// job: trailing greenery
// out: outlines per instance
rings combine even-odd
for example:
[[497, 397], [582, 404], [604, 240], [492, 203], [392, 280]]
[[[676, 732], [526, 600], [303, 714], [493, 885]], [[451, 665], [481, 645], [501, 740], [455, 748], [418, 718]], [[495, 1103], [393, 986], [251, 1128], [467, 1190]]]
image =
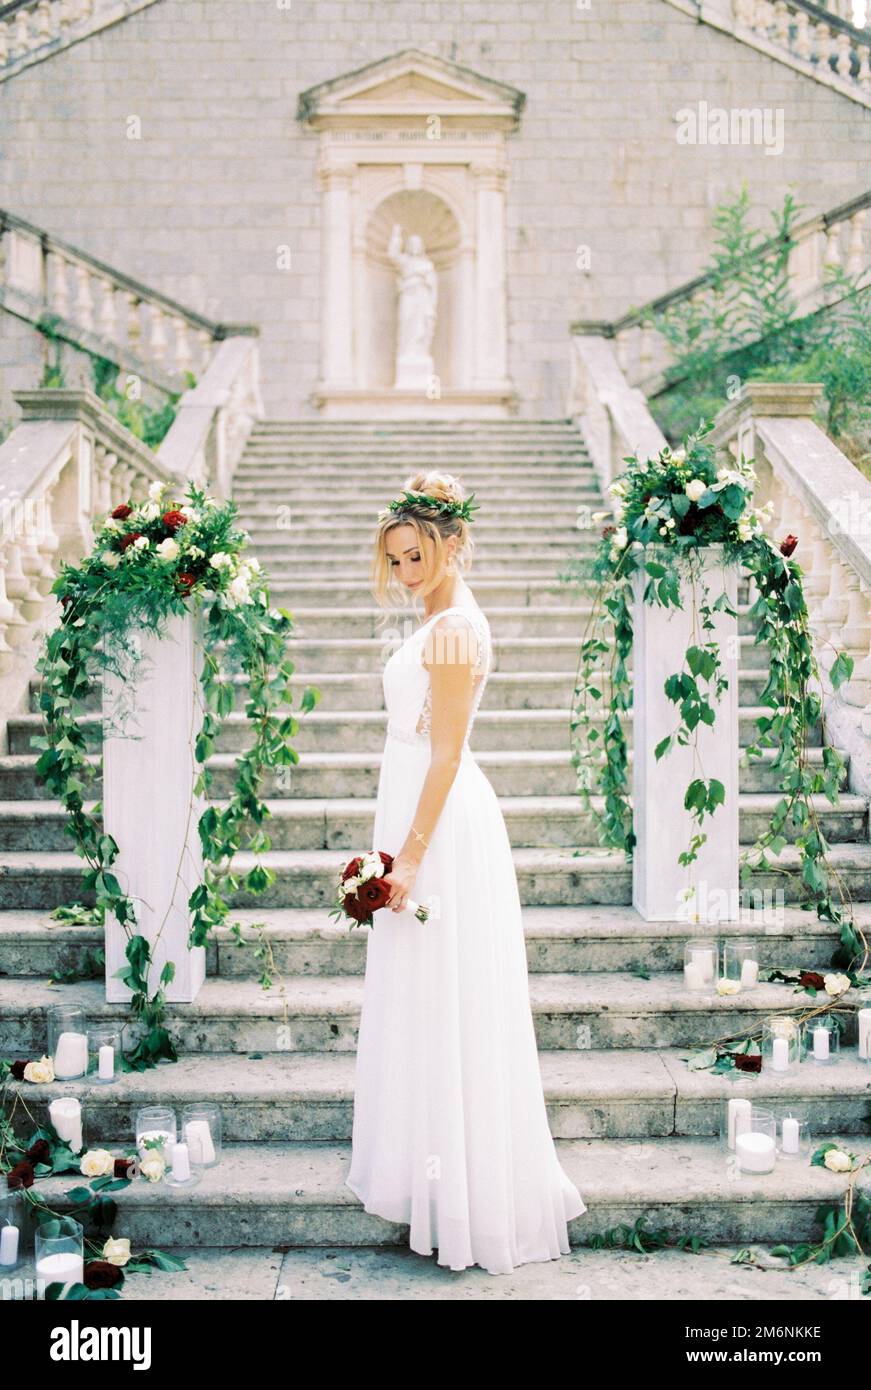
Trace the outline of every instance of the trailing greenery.
[[[728, 684], [721, 651], [712, 634], [717, 613], [735, 614], [725, 590], [711, 594], [701, 567], [703, 547], [721, 545], [724, 566], [737, 565], [750, 577], [755, 597], [749, 612], [757, 625], [756, 642], [768, 645], [768, 680], [757, 702], [767, 708], [745, 757], [759, 760], [771, 748], [782, 794], [765, 831], [741, 859], [741, 883], [745, 886], [754, 873], [779, 871], [767, 854], [780, 855], [790, 826], [800, 855], [801, 881], [820, 918], [841, 925], [842, 964], [864, 956], [864, 939], [853, 923], [848, 889], [826, 860], [828, 845], [812, 799], [821, 793], [835, 806], [844, 765], [838, 751], [825, 745], [820, 766], [808, 760], [809, 734], [821, 718], [820, 674], [815, 659], [799, 565], [790, 558], [798, 542], [792, 535], [777, 545], [763, 531], [771, 508], [751, 506], [755, 474], [750, 460], [720, 469], [706, 440], [712, 426], [704, 424], [676, 452], [666, 447], [656, 459], [625, 458], [626, 470], [611, 486], [616, 524], [606, 526], [592, 562], [577, 561], [562, 578], [584, 584], [591, 594], [592, 609], [580, 648], [570, 728], [571, 750], [582, 803], [597, 825], [602, 843], [631, 855], [636, 842], [628, 790], [628, 753], [625, 721], [633, 699], [627, 661], [632, 650], [634, 585], [643, 579], [643, 602], [667, 608], [681, 607], [682, 584], [692, 606], [693, 636], [680, 667], [665, 681], [665, 692], [675, 708], [675, 725], [654, 750], [658, 761], [677, 745], [695, 749], [697, 770], [685, 792], [683, 804], [696, 824], [689, 843], [678, 859], [689, 871], [707, 837], [705, 825], [724, 801], [724, 788], [716, 778], [705, 779], [697, 754], [699, 728], [715, 724], [718, 701]], [[827, 675], [835, 689], [852, 674], [852, 659], [835, 653]], [[696, 892], [691, 883], [686, 892], [688, 903]], [[594, 514], [593, 522], [606, 520], [605, 512]]]
[[[119, 391], [117, 384], [119, 369], [116, 363], [108, 359], [94, 356], [92, 362], [95, 392], [114, 416], [132, 433], [150, 447], [156, 448], [166, 435], [176, 416], [177, 404], [182, 393], [170, 393], [164, 403], [157, 407], [148, 406], [145, 401], [136, 395]], [[196, 379], [189, 370], [185, 375], [185, 390], [190, 389], [196, 385]]]
[[[247, 686], [246, 714], [252, 731], [252, 744], [236, 760], [235, 783], [224, 808], [210, 804], [199, 819], [199, 834], [207, 867], [205, 880], [189, 897], [192, 920], [190, 946], [204, 946], [210, 930], [228, 917], [228, 895], [241, 887], [232, 864], [240, 847], [259, 856], [271, 847], [264, 827], [270, 813], [260, 794], [265, 771], [295, 765], [299, 758], [289, 741], [298, 731], [290, 685], [294, 669], [286, 647], [293, 620], [285, 610], [270, 607], [266, 580], [258, 561], [247, 554], [248, 535], [235, 527], [236, 506], [216, 501], [191, 484], [182, 503], [173, 502], [166, 483], [153, 483], [146, 502], [119, 505], [98, 529], [94, 550], [77, 566], [64, 566], [53, 587], [63, 609], [59, 625], [47, 634], [37, 669], [42, 677], [39, 701], [45, 733], [33, 742], [41, 750], [36, 772], [68, 812], [68, 829], [85, 864], [84, 885], [93, 900], [92, 914], [100, 921], [112, 913], [127, 933], [127, 966], [116, 973], [132, 991], [132, 1007], [145, 1032], [125, 1063], [138, 1069], [177, 1055], [164, 1023], [165, 991], [175, 971], [168, 961], [155, 984], [150, 978], [154, 947], [136, 929], [136, 904], [123, 890], [112, 868], [119, 848], [102, 827], [99, 805], [88, 811], [85, 802], [98, 771], [78, 720], [97, 675], [113, 674], [129, 687], [137, 658], [133, 635], [160, 635], [171, 617], [197, 613], [204, 631], [201, 680], [205, 711], [194, 754], [202, 769], [191, 794], [208, 794], [213, 780], [208, 764], [224, 720], [236, 702], [234, 676], [241, 674]], [[254, 894], [264, 891], [275, 878], [259, 858], [240, 884]], [[300, 701], [303, 713], [316, 705], [319, 693], [306, 688]]]

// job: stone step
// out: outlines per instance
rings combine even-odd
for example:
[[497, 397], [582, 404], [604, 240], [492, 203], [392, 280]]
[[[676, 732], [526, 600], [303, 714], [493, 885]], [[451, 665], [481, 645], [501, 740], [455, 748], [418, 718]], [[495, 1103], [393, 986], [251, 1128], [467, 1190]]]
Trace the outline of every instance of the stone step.
[[[575, 849], [530, 847], [512, 850], [521, 901], [524, 905], [560, 905], [629, 904], [632, 892], [632, 870], [621, 853], [588, 846]], [[257, 861], [253, 855], [240, 853], [233, 863], [240, 880], [260, 861], [275, 874], [274, 880], [256, 899], [260, 908], [293, 907], [333, 908], [342, 853], [331, 850], [272, 850]], [[0, 911], [11, 909], [51, 910], [80, 898], [89, 901], [82, 891], [81, 862], [74, 854], [8, 851], [0, 854]], [[852, 899], [871, 900], [871, 844], [865, 843], [831, 844], [827, 859]], [[800, 880], [798, 850], [789, 843], [773, 862], [778, 868], [752, 876], [751, 885], [760, 891], [781, 889], [786, 903], [802, 902], [808, 897]], [[251, 905], [252, 898], [241, 887], [228, 898], [233, 908]]]
[[[693, 994], [684, 989], [682, 973], [660, 973], [641, 979], [629, 973], [532, 973], [529, 993], [538, 1049], [574, 1053], [600, 1049], [701, 1049], [717, 1038], [741, 1036], [757, 1028], [761, 1016], [793, 1013], [797, 998], [789, 986], [763, 984], [735, 996]], [[356, 1048], [364, 978], [347, 975], [292, 977], [266, 992], [255, 979], [207, 978], [194, 1003], [166, 1005], [165, 1024], [181, 1053], [350, 1053]], [[127, 1047], [138, 1035], [143, 1025], [131, 1021], [128, 1005], [107, 1003], [102, 979], [51, 987], [38, 980], [18, 977], [3, 1006], [4, 1056], [39, 1056], [46, 1047], [46, 1008], [59, 1001], [83, 1008], [90, 1025], [125, 1020]], [[842, 1045], [855, 1058], [857, 1027], [854, 1012], [845, 1012]], [[842, 998], [852, 1007], [863, 1005], [862, 992], [853, 990]]]
[[[645, 922], [632, 906], [546, 907], [526, 906], [523, 916], [527, 961], [531, 973], [624, 972], [682, 971], [684, 943], [691, 932], [709, 930], [683, 921]], [[265, 911], [250, 907], [233, 912], [226, 925], [214, 930], [207, 945], [207, 970], [210, 977], [257, 979], [263, 966], [253, 951], [240, 944], [233, 924], [238, 924], [243, 943], [255, 945], [267, 939], [278, 971], [284, 976], [362, 975], [365, 969], [368, 932], [337, 924], [321, 909], [288, 908]], [[755, 943], [755, 955], [763, 967], [803, 967], [827, 971], [838, 942], [838, 929], [799, 907], [783, 905], [772, 892], [751, 908], [741, 909], [735, 922], [718, 924], [716, 934], [721, 940], [747, 939]], [[54, 970], [85, 970], [89, 954], [103, 944], [103, 929], [94, 925], [59, 923], [40, 911], [0, 911], [0, 976], [50, 976]], [[855, 924], [871, 936], [871, 903], [854, 903]]]
[[[570, 714], [568, 710], [544, 709], [536, 710], [479, 710], [469, 739], [475, 752], [511, 751], [515, 749], [551, 751], [569, 747]], [[312, 752], [382, 752], [389, 720], [385, 711], [331, 711], [319, 709], [300, 717], [298, 732], [289, 738], [294, 748], [302, 755]], [[252, 722], [242, 713], [234, 711], [227, 716], [215, 744], [218, 752], [242, 752], [253, 744]], [[26, 714], [10, 718], [7, 725], [10, 755], [21, 755], [31, 751], [33, 738], [43, 736], [43, 722], [40, 714]], [[739, 708], [739, 745], [747, 747], [759, 735], [758, 720], [770, 714], [762, 705]], [[79, 724], [88, 747], [98, 752], [103, 740], [103, 722], [98, 714], [81, 716]], [[591, 727], [602, 732], [607, 716], [596, 712], [590, 719]], [[809, 746], [818, 746], [821, 741], [820, 728], [809, 732]], [[627, 744], [633, 746], [633, 729], [631, 721], [627, 730]], [[125, 725], [122, 719], [118, 730], [123, 734]]]
[[[375, 809], [374, 799], [275, 801], [266, 802], [272, 818], [264, 828], [275, 850], [346, 849], [352, 852], [371, 843]], [[597, 826], [576, 797], [503, 798], [500, 803], [512, 846], [519, 848], [593, 848], [599, 844]], [[19, 851], [61, 852], [70, 848], [66, 816], [59, 801], [0, 801], [0, 850]], [[845, 794], [834, 808], [823, 795], [811, 798], [823, 833], [830, 843], [846, 843], [867, 838], [868, 816], [867, 798]], [[766, 829], [779, 796], [743, 794], [740, 807], [739, 832], [743, 844], [755, 841]], [[787, 838], [794, 840], [799, 830], [791, 825], [786, 828]], [[601, 809], [604, 801], [596, 796], [593, 803]]]
[[[569, 1240], [577, 1247], [621, 1223], [631, 1226], [644, 1216], [652, 1229], [664, 1227], [685, 1237], [697, 1236], [710, 1245], [797, 1242], [822, 1235], [817, 1216], [821, 1204], [841, 1204], [844, 1177], [802, 1161], [779, 1160], [773, 1173], [737, 1176], [716, 1140], [697, 1138], [555, 1140], [560, 1163], [581, 1194], [587, 1210], [569, 1224]], [[136, 1248], [149, 1246], [244, 1247], [396, 1246], [406, 1238], [408, 1227], [368, 1214], [345, 1182], [350, 1166], [350, 1145], [318, 1144], [227, 1144], [221, 1163], [205, 1171], [202, 1180], [189, 1189], [171, 1190], [162, 1183], [136, 1182], [119, 1195], [124, 1231]], [[39, 1192], [54, 1210], [71, 1210], [69, 1174], [40, 1180]]]
[[527, 463], [532, 470], [542, 461], [574, 463], [579, 461], [589, 464], [589, 453], [578, 439], [559, 437], [480, 440], [468, 439], [421, 440], [417, 439], [373, 440], [339, 440], [297, 439], [258, 435], [250, 438], [246, 445], [240, 468], [267, 455], [286, 461], [299, 460], [328, 461], [333, 467], [360, 462], [380, 464], [395, 462], [411, 469], [436, 468], [457, 462], [474, 465], [505, 462], [509, 465]]
[[[298, 766], [285, 772], [265, 787], [267, 798], [292, 798], [372, 797], [376, 795], [381, 755], [374, 753], [318, 753], [308, 753]], [[483, 752], [475, 756], [499, 796], [571, 796], [576, 790], [576, 775], [567, 751]], [[35, 755], [4, 755], [0, 757], [0, 800], [49, 800], [46, 788], [35, 776]], [[741, 792], [775, 792], [780, 789], [781, 772], [772, 766], [777, 750], [765, 748], [762, 757], [745, 766], [739, 764], [739, 787]], [[208, 761], [213, 774], [212, 795], [218, 798], [230, 796], [237, 772], [234, 755], [217, 755]], [[822, 750], [811, 746], [808, 750], [808, 765], [822, 767]], [[848, 755], [839, 749], [846, 763], [841, 786], [846, 787]], [[91, 789], [98, 798], [101, 784], [98, 776]], [[630, 791], [632, 753], [630, 749]]]
[[[517, 672], [494, 672], [489, 676], [481, 702], [481, 710], [547, 710], [568, 708], [574, 685], [574, 672]], [[383, 680], [380, 672], [314, 672], [306, 676], [295, 676], [291, 683], [298, 699], [305, 686], [313, 686], [321, 692], [321, 704], [319, 708], [322, 712], [374, 710], [384, 710]], [[745, 706], [757, 703], [767, 683], [768, 673], [763, 670], [747, 670], [738, 672], [739, 704]], [[247, 698], [247, 686], [241, 675], [233, 678], [236, 709], [242, 709]], [[97, 681], [85, 701], [85, 710], [96, 711], [101, 703], [100, 685]], [[30, 689], [30, 712], [38, 711], [39, 681], [32, 681]]]
[[[679, 1049], [650, 1050], [542, 1052], [539, 1060], [549, 1125], [555, 1139], [702, 1137], [718, 1140], [720, 1119], [729, 1099], [743, 1095], [781, 1118], [798, 1110], [812, 1125], [814, 1136], [864, 1134], [869, 1093], [868, 1066], [847, 1053], [834, 1067], [804, 1065], [781, 1078], [769, 1072], [737, 1080], [690, 1071]], [[232, 1053], [191, 1054], [144, 1073], [129, 1072], [113, 1086], [91, 1082], [10, 1083], [10, 1090], [20, 1093], [36, 1123], [47, 1123], [50, 1102], [74, 1094], [82, 1104], [84, 1143], [90, 1148], [128, 1144], [134, 1135], [136, 1111], [144, 1105], [171, 1105], [180, 1117], [183, 1106], [207, 1102], [219, 1106], [225, 1144], [348, 1143], [352, 1136], [355, 1053], [270, 1053], [256, 1058]]]
[[[274, 520], [277, 508], [282, 504], [293, 503], [293, 524], [310, 523], [324, 526], [337, 520], [335, 500], [325, 499], [323, 491], [312, 486], [304, 490], [297, 485], [279, 480], [256, 485], [250, 484], [243, 490], [233, 492], [240, 520], [248, 531], [259, 523]], [[529, 495], [519, 497], [513, 489], [509, 497], [494, 489], [491, 497], [481, 495], [481, 513], [474, 521], [476, 535], [496, 526], [521, 524], [528, 518], [536, 529], [543, 532], [553, 527], [553, 520], [546, 522], [530, 516], [530, 511], [540, 500], [540, 494], [530, 491]], [[559, 495], [572, 503], [566, 509], [574, 526], [574, 513], [586, 504], [592, 511], [607, 510], [598, 489], [589, 483], [570, 490], [559, 489]], [[363, 502], [358, 501], [356, 494], [351, 494], [341, 503], [341, 517], [343, 521], [370, 525], [377, 518], [378, 506], [373, 509], [371, 497]]]
[[[268, 568], [272, 580], [280, 572], [282, 560], [307, 561], [310, 578], [320, 573], [325, 556], [338, 554], [345, 566], [359, 564], [358, 579], [369, 572], [373, 556], [372, 532], [367, 540], [363, 531], [348, 535], [341, 526], [334, 530], [335, 549], [330, 550], [329, 541], [285, 530], [259, 538], [255, 549], [258, 556]], [[495, 532], [493, 538], [476, 541], [475, 559], [487, 564], [514, 560], [514, 567], [532, 565], [541, 558], [543, 543], [523, 537], [525, 533]], [[589, 532], [569, 531], [546, 541], [549, 565], [563, 565], [575, 555], [590, 557], [595, 549], [595, 539]]]
[[[337, 542], [363, 544], [370, 540], [377, 520], [377, 507], [362, 515], [330, 512], [301, 514], [296, 507], [287, 507], [287, 500], [278, 493], [257, 513], [240, 509], [240, 522], [256, 547], [276, 538], [289, 545], [298, 535], [311, 544], [318, 540], [326, 553]], [[601, 500], [596, 495], [580, 494], [546, 525], [525, 524], [522, 510], [518, 509], [507, 516], [488, 516], [474, 522], [475, 552], [487, 549], [491, 544], [502, 545], [518, 543], [526, 538], [543, 546], [558, 540], [561, 544], [576, 544], [581, 533], [588, 544], [598, 542], [599, 530], [589, 522], [590, 513], [601, 507]]]

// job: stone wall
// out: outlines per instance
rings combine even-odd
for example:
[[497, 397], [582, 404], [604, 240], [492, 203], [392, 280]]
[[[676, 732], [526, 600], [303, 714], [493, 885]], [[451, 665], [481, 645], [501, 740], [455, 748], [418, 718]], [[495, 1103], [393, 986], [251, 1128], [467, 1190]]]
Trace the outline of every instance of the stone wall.
[[[212, 318], [260, 323], [263, 336], [263, 394], [269, 414], [311, 414], [307, 399], [319, 373], [320, 211], [315, 172], [317, 137], [300, 129], [295, 112], [299, 91], [404, 48], [419, 47], [521, 88], [528, 97], [519, 132], [510, 137], [511, 181], [508, 198], [510, 370], [527, 416], [562, 415], [568, 378], [568, 322], [575, 317], [611, 317], [689, 278], [706, 260], [710, 207], [745, 181], [765, 218], [791, 185], [808, 214], [835, 206], [868, 186], [871, 111], [658, 0], [591, 0], [589, 9], [567, 0], [165, 0], [0, 85], [0, 203]], [[784, 152], [769, 156], [761, 146], [678, 145], [676, 113], [701, 101], [725, 109], [763, 106], [784, 112]], [[578, 269], [578, 247], [589, 247], [589, 269]], [[279, 268], [289, 246], [291, 269]]]

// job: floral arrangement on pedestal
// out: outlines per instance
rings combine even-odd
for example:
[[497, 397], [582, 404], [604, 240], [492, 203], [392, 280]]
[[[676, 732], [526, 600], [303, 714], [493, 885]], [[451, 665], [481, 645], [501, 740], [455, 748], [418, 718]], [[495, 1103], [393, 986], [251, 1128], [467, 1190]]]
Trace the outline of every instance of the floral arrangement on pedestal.
[[[677, 745], [694, 745], [700, 726], [715, 724], [717, 702], [727, 683], [718, 643], [709, 637], [717, 609], [733, 613], [726, 592], [713, 596], [700, 572], [700, 548], [721, 545], [723, 565], [736, 564], [750, 577], [751, 615], [758, 623], [756, 642], [769, 646], [768, 679], [757, 701], [769, 711], [758, 720], [758, 735], [744, 753], [749, 761], [773, 747], [782, 792], [765, 832], [741, 855], [741, 882], [745, 885], [754, 871], [778, 871], [765, 852], [777, 856], [788, 842], [783, 831], [791, 825], [800, 860], [801, 879], [821, 919], [840, 925], [840, 948], [831, 964], [862, 971], [867, 959], [867, 942], [854, 923], [848, 888], [826, 858], [827, 842], [812, 798], [819, 793], [836, 805], [844, 763], [836, 749], [824, 745], [821, 765], [813, 766], [808, 757], [809, 734], [822, 715], [821, 676], [814, 653], [800, 566], [791, 558], [799, 542], [793, 534], [775, 544], [764, 531], [772, 507], [752, 505], [756, 476], [751, 459], [720, 467], [707, 439], [713, 426], [705, 423], [677, 449], [664, 448], [655, 459], [625, 458], [626, 471], [609, 486], [616, 512], [593, 514], [595, 523], [608, 520], [591, 564], [577, 563], [563, 578], [584, 581], [592, 591], [592, 610], [582, 639], [572, 705], [571, 748], [581, 799], [598, 828], [602, 843], [631, 855], [635, 842], [628, 788], [628, 747], [624, 723], [632, 704], [628, 662], [633, 646], [633, 578], [639, 571], [647, 575], [644, 602], [680, 608], [682, 581], [688, 585], [697, 618], [698, 640], [687, 648], [682, 666], [664, 684], [676, 713], [676, 729], [655, 748], [657, 760]], [[719, 781], [697, 776], [685, 790], [684, 804], [698, 827], [679, 862], [691, 866], [706, 836], [703, 826], [723, 802], [725, 790]], [[835, 653], [826, 674], [833, 689], [851, 677], [853, 664], [849, 655]]]
[[[169, 483], [155, 481], [144, 500], [118, 504], [96, 530], [94, 549], [78, 564], [64, 566], [53, 587], [62, 609], [59, 624], [47, 633], [38, 666], [44, 734], [33, 742], [41, 750], [36, 771], [51, 793], [62, 802], [78, 853], [86, 862], [83, 885], [95, 898], [89, 920], [101, 922], [112, 912], [127, 934], [127, 967], [117, 974], [131, 990], [133, 1012], [143, 1026], [143, 1036], [123, 1064], [139, 1069], [177, 1056], [165, 1025], [165, 988], [175, 972], [171, 961], [163, 968], [158, 988], [148, 996], [149, 941], [136, 931], [136, 908], [111, 870], [119, 848], [103, 830], [98, 806], [86, 810], [85, 799], [97, 772], [78, 721], [95, 679], [123, 654], [129, 664], [129, 635], [135, 632], [161, 634], [169, 617], [201, 608], [206, 633], [201, 680], [205, 711], [194, 749], [202, 771], [191, 795], [207, 795], [213, 778], [207, 764], [224, 721], [236, 702], [235, 676], [240, 674], [246, 688], [245, 710], [252, 729], [252, 745], [236, 759], [235, 783], [225, 807], [208, 806], [197, 824], [208, 871], [188, 899], [193, 921], [189, 945], [203, 946], [211, 929], [225, 920], [229, 911], [226, 895], [239, 887], [232, 862], [241, 845], [258, 856], [271, 847], [263, 826], [270, 814], [259, 792], [265, 771], [298, 763], [298, 756], [289, 741], [299, 731], [289, 684], [294, 670], [286, 643], [293, 624], [289, 612], [270, 606], [266, 576], [249, 549], [248, 535], [236, 526], [236, 506], [216, 500], [192, 484], [179, 500]], [[252, 893], [263, 892], [275, 877], [259, 860], [246, 874], [241, 885]], [[301, 698], [301, 713], [315, 707], [319, 692], [306, 689]], [[78, 908], [61, 910], [68, 919], [82, 914]]]

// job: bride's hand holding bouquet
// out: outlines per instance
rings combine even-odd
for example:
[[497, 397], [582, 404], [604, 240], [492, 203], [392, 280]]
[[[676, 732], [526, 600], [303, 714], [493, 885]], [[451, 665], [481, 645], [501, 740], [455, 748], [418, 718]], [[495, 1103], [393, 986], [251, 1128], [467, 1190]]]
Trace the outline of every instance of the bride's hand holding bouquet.
[[428, 909], [411, 900], [408, 894], [414, 882], [418, 866], [411, 855], [401, 854], [396, 859], [382, 851], [372, 851], [349, 861], [341, 870], [338, 887], [338, 903], [330, 915], [338, 921], [345, 920], [352, 926], [361, 925], [373, 926], [373, 912], [389, 906], [395, 911], [410, 910], [420, 922], [425, 922], [429, 915]]

